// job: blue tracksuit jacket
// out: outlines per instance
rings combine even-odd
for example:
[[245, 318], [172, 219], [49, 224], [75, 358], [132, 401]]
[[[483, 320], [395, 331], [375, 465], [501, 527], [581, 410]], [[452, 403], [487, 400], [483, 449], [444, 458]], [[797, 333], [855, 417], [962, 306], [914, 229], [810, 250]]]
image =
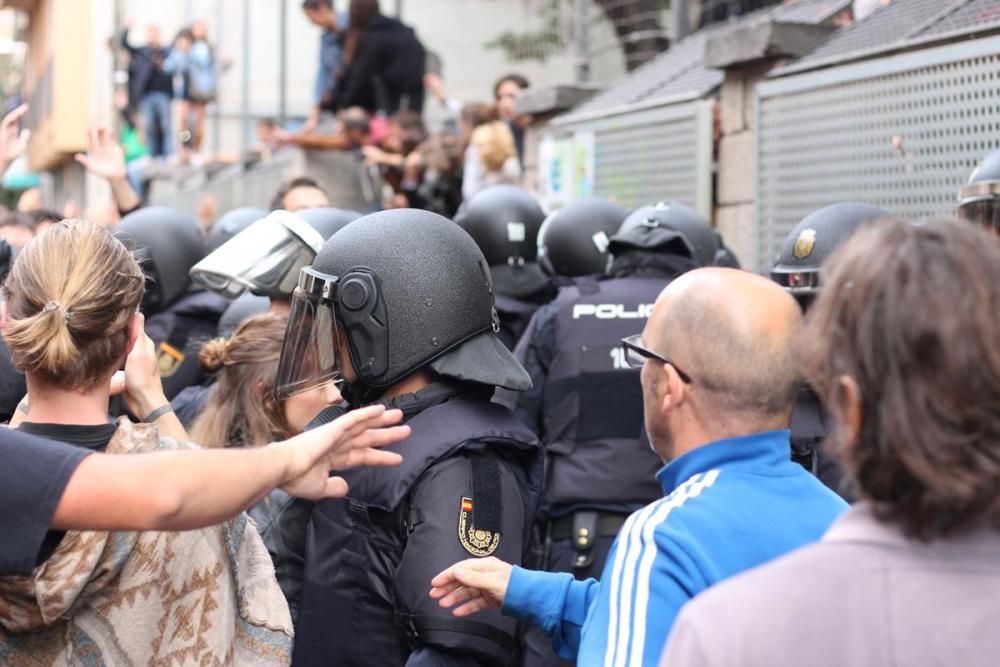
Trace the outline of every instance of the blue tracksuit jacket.
[[505, 597], [503, 613], [533, 621], [551, 635], [557, 653], [567, 659], [576, 658], [580, 666], [603, 665], [607, 667], [656, 666], [673, 622], [684, 603], [713, 584], [818, 539], [847, 505], [790, 458], [789, 431], [782, 430], [719, 441], [690, 451], [667, 464], [657, 475], [667, 496], [632, 514], [617, 537], [600, 580], [576, 581], [570, 574], [537, 572], [515, 567]]

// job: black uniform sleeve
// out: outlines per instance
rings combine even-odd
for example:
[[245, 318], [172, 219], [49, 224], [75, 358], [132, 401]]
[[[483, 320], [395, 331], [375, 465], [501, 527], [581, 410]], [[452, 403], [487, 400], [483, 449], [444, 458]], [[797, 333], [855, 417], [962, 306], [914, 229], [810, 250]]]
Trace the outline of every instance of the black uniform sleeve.
[[498, 391], [497, 401], [514, 411], [519, 420], [541, 437], [543, 433], [541, 414], [546, 388], [546, 382], [550, 366], [555, 354], [556, 339], [555, 320], [556, 309], [550, 304], [539, 309], [532, 317], [526, 330], [514, 350], [515, 356], [531, 377], [532, 386], [529, 390], [519, 393]]
[[48, 531], [51, 520], [70, 478], [83, 458], [93, 452], [86, 449], [53, 442], [19, 433], [6, 428], [0, 428], [0, 491], [2, 495], [4, 510], [0, 515], [0, 535], [4, 536], [0, 543], [0, 575], [29, 574], [35, 566], [41, 545]]
[[[485, 450], [469, 451], [436, 464], [426, 471], [411, 494], [408, 525], [409, 537], [396, 574], [397, 603], [416, 645], [407, 665], [508, 665], [516, 651], [515, 636], [516, 622], [493, 609], [459, 620], [428, 596], [431, 578], [456, 562], [473, 557], [494, 556], [510, 563], [520, 564], [525, 546], [526, 499], [517, 475], [495, 452]], [[483, 526], [500, 529], [496, 531], [485, 530]]]

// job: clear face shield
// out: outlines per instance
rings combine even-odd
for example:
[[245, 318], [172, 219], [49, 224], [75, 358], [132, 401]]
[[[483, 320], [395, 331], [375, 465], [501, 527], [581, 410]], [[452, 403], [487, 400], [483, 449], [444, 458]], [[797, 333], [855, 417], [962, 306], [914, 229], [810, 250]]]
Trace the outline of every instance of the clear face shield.
[[959, 219], [980, 225], [993, 232], [1000, 234], [1000, 182], [984, 182], [967, 185], [960, 190], [957, 214]]
[[292, 303], [279, 363], [275, 393], [279, 401], [330, 381], [338, 381], [340, 377], [337, 325], [334, 306], [338, 278], [318, 272], [311, 268], [301, 270], [297, 286], [292, 294]]
[[234, 299], [247, 290], [259, 295], [287, 299], [292, 295], [301, 269], [311, 264], [324, 242], [321, 235], [299, 217], [286, 211], [275, 211], [255, 222], [200, 261], [190, 271], [191, 278], [200, 285], [227, 298]]

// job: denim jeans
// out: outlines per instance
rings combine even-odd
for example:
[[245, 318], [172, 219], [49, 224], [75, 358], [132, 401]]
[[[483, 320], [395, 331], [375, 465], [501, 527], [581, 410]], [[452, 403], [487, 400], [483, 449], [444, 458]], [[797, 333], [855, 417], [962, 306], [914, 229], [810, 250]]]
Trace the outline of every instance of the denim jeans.
[[143, 124], [146, 142], [152, 156], [157, 157], [169, 155], [172, 151], [171, 97], [167, 94], [162, 92], [150, 92], [143, 96], [139, 107]]

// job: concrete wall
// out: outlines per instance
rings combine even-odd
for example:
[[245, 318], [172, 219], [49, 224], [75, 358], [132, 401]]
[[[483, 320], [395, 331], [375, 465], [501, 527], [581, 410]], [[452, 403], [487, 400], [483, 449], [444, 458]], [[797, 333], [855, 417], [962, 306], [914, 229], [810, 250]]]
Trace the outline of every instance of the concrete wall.
[[776, 64], [773, 60], [727, 70], [719, 94], [721, 137], [719, 143], [714, 221], [729, 247], [735, 252], [744, 267], [755, 267], [758, 262], [758, 245], [755, 238], [753, 221], [756, 171], [756, 158], [754, 116], [754, 88]]

